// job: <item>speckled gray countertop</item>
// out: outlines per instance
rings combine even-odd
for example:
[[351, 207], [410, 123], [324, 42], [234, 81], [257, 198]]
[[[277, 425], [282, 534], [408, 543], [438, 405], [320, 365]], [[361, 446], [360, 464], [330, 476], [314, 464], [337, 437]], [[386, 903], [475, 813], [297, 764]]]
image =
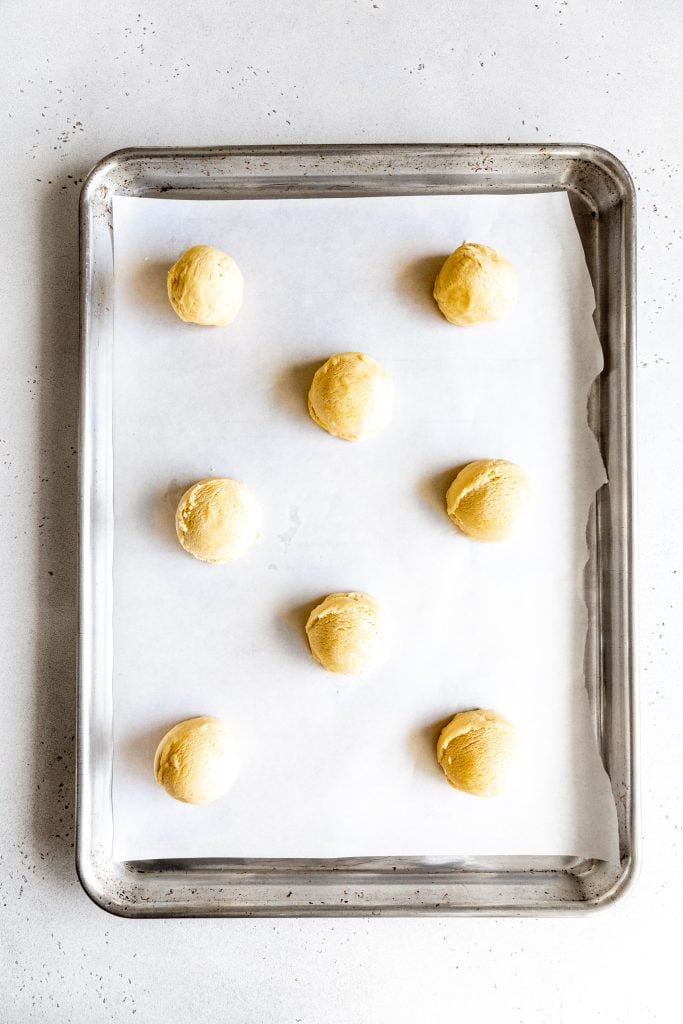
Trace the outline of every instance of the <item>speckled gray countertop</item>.
[[[51, 5], [11, 0], [3, 5], [2, 113], [0, 331], [0, 607], [3, 691], [0, 844], [0, 1023], [237, 1021], [241, 1024], [419, 1023], [442, 1017], [521, 1024], [674, 1021], [679, 1000], [679, 953], [667, 927], [682, 912], [681, 686], [683, 557], [681, 455], [683, 345], [677, 293], [683, 270], [681, 185], [676, 175], [683, 158], [680, 106], [683, 23], [677, 2], [437, 0], [320, 0], [315, 4], [260, 0], [179, 4], [177, 0]], [[644, 846], [641, 878], [628, 900], [603, 916], [574, 920], [365, 920], [128, 922], [109, 917], [89, 902], [76, 881], [73, 860], [73, 756], [76, 660], [76, 491], [78, 356], [77, 203], [81, 180], [99, 157], [120, 146], [252, 143], [506, 141], [592, 142], [612, 150], [626, 163], [638, 185], [642, 781]]]

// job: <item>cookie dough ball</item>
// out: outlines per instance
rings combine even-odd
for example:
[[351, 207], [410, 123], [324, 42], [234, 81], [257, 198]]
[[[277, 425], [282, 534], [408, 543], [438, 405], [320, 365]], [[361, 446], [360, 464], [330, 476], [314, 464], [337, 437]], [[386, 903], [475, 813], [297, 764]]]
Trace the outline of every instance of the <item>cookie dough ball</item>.
[[236, 780], [240, 766], [238, 754], [228, 731], [220, 720], [212, 717], [202, 716], [183, 721], [174, 726], [162, 739], [156, 751], [154, 762], [154, 772], [156, 780], [172, 797], [184, 803], [201, 804], [212, 802], [228, 792]]
[[510, 536], [529, 495], [529, 483], [521, 468], [515, 464], [501, 459], [482, 459], [470, 463], [460, 471], [448, 489], [446, 496], [446, 506], [449, 517], [467, 536], [479, 541], [500, 541]]
[[223, 326], [232, 323], [241, 307], [243, 295], [243, 279], [241, 271], [232, 257], [218, 249], [207, 245], [199, 245], [188, 248], [168, 272], [167, 279], [168, 297], [175, 312], [183, 321], [206, 326]]
[[448, 321], [459, 326], [465, 326], [499, 320], [513, 308], [517, 298], [517, 279], [514, 267], [494, 249], [484, 245], [466, 242], [453, 252], [444, 263], [436, 278], [433, 294], [441, 312]]
[[176, 511], [176, 531], [178, 539], [183, 548], [199, 560], [214, 563], [225, 563], [239, 558], [260, 539], [262, 523], [262, 509], [250, 489], [242, 482], [229, 478], [208, 478], [195, 483], [183, 494]]
[[459, 790], [478, 796], [496, 796], [503, 789], [508, 769], [514, 755], [516, 736], [515, 728], [502, 716], [493, 711], [477, 709], [457, 714], [441, 732], [437, 741], [436, 752], [437, 759], [450, 785]]
[[391, 420], [393, 405], [393, 382], [389, 373], [375, 360], [366, 354], [355, 352], [348, 352], [333, 355], [316, 371], [309, 391], [308, 406], [311, 418], [320, 426], [334, 436], [347, 440], [356, 441], [373, 435], [385, 428]]
[[378, 667], [385, 661], [388, 654], [388, 623], [380, 606], [370, 595], [361, 592], [331, 593], [311, 612], [305, 627], [312, 655], [329, 672], [353, 675], [365, 673]]

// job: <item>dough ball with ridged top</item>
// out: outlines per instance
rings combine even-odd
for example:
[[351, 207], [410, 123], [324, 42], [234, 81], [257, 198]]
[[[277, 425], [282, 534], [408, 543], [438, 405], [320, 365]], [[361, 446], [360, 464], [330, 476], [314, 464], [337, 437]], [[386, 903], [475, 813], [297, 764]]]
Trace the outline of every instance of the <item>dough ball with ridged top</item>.
[[513, 758], [516, 744], [516, 731], [513, 725], [498, 713], [488, 710], [477, 709], [456, 714], [440, 733], [436, 748], [437, 759], [450, 785], [459, 790], [478, 796], [496, 796], [502, 791], [510, 764]]
[[479, 541], [500, 541], [510, 536], [528, 499], [530, 489], [528, 481], [522, 469], [515, 464], [501, 459], [482, 459], [470, 463], [459, 472], [447, 491], [446, 506], [449, 517], [467, 536]]
[[162, 739], [155, 754], [154, 771], [156, 781], [175, 799], [185, 803], [200, 804], [212, 802], [227, 793], [234, 783], [239, 772], [240, 760], [233, 741], [223, 722], [213, 717], [202, 716], [183, 721], [175, 725]]
[[176, 510], [176, 531], [178, 539], [183, 548], [199, 560], [214, 563], [226, 563], [241, 557], [260, 539], [263, 514], [257, 499], [245, 484], [231, 478], [208, 478], [195, 483], [183, 495]]
[[517, 278], [514, 266], [494, 249], [485, 245], [465, 242], [447, 258], [437, 276], [433, 294], [441, 312], [448, 321], [459, 326], [466, 326], [499, 320], [514, 307], [517, 297]]
[[393, 382], [391, 376], [375, 359], [363, 353], [355, 352], [346, 352], [331, 356], [315, 373], [309, 392], [308, 405], [310, 416], [316, 423], [332, 435], [346, 440], [355, 441], [372, 436], [386, 427], [390, 421], [393, 409]]
[[331, 672], [352, 675], [366, 673], [380, 666], [388, 655], [388, 624], [386, 616], [378, 602], [369, 595], [361, 592], [343, 592], [330, 594], [311, 612], [306, 625], [306, 631], [312, 655], [325, 669]]
[[167, 279], [168, 297], [175, 312], [183, 321], [204, 326], [224, 326], [232, 323], [241, 308], [243, 296], [243, 276], [234, 259], [225, 252], [208, 245], [197, 245], [186, 250], [168, 272]]

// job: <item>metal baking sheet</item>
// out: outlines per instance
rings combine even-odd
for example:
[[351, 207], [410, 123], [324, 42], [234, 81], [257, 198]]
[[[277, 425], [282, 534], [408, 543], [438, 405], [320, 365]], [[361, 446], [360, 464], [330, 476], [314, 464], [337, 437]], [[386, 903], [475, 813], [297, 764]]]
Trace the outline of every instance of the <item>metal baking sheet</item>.
[[[621, 704], [622, 722], [616, 721], [614, 665], [626, 650], [624, 696], [631, 695], [629, 627], [615, 646], [614, 616], [618, 607], [629, 625], [629, 549], [612, 541], [629, 539], [629, 495], [618, 505], [614, 491], [628, 481], [630, 437], [627, 406], [621, 447], [616, 443], [615, 418], [606, 413], [605, 382], [615, 375], [613, 347], [621, 350], [617, 397], [628, 397], [630, 342], [629, 300], [625, 292], [632, 255], [627, 210], [633, 208], [628, 176], [609, 155], [582, 147], [363, 147], [316, 150], [224, 150], [122, 154], [99, 166], [84, 190], [84, 278], [83, 559], [82, 598], [94, 583], [98, 600], [83, 601], [80, 755], [79, 869], [87, 889], [108, 909], [131, 914], [194, 914], [376, 912], [539, 912], [603, 904], [632, 875], [632, 760], [628, 743], [630, 699]], [[527, 192], [562, 187], [570, 191], [597, 297], [596, 323], [606, 359], [606, 372], [594, 388], [590, 409], [608, 468], [611, 483], [600, 492], [590, 526], [590, 557], [585, 594], [590, 612], [590, 637], [586, 665], [597, 734], [618, 802], [621, 865], [618, 871], [599, 861], [570, 862], [567, 858], [471, 858], [435, 862], [416, 858], [279, 861], [198, 860], [115, 863], [111, 857], [111, 550], [112, 546], [111, 341], [111, 199], [113, 195], [245, 198], [268, 196], [411, 195], [487, 191]], [[624, 319], [613, 340], [610, 292], [620, 278]], [[602, 221], [620, 208], [621, 251], [614, 261], [615, 226], [602, 233]], [[613, 767], [621, 748], [628, 803], [621, 799]], [[108, 746], [88, 750], [83, 741], [93, 725]], [[554, 158], [562, 168], [561, 176], [543, 181], [539, 172]], [[553, 879], [542, 883], [545, 899], [533, 899], [529, 886], [539, 880], [539, 870]], [[526, 180], [506, 173], [513, 162], [528, 163]], [[87, 795], [90, 790], [89, 822], [100, 821], [84, 845]], [[91, 399], [97, 399], [95, 423], [87, 418]], [[615, 595], [616, 570], [620, 568], [623, 591]], [[276, 899], [279, 885], [287, 887], [281, 907]], [[92, 788], [98, 779], [105, 785], [98, 798]], [[616, 475], [611, 460], [615, 447], [619, 452]], [[600, 250], [607, 242], [608, 273]], [[605, 195], [598, 194], [597, 182], [602, 174]], [[573, 160], [576, 185], [568, 184]], [[470, 896], [485, 881], [479, 900]], [[525, 884], [509, 889], [512, 878]], [[506, 898], [498, 905], [496, 889]]]

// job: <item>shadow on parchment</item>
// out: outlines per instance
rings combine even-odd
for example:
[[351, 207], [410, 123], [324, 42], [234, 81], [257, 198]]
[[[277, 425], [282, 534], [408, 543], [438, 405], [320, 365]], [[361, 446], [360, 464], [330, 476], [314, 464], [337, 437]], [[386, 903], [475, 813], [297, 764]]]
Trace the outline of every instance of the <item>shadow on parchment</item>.
[[290, 649], [300, 654], [305, 653], [307, 657], [311, 658], [305, 627], [309, 616], [315, 607], [323, 601], [326, 595], [322, 594], [315, 599], [302, 604], [284, 606], [277, 614], [277, 621], [283, 628], [282, 632], [283, 638]]
[[446, 510], [446, 493], [450, 485], [460, 471], [468, 463], [462, 463], [422, 477], [418, 480], [416, 489], [419, 497], [443, 521], [448, 522]]
[[[152, 785], [156, 784], [154, 774], [154, 759], [157, 748], [161, 740], [172, 727], [178, 723], [178, 718], [160, 723], [157, 727], [145, 729], [129, 737], [121, 744], [120, 751], [123, 762], [129, 770], [141, 779], [145, 779]], [[197, 711], [195, 716], [187, 714], [187, 718], [199, 716], [203, 712]]]
[[178, 319], [169, 302], [167, 290], [167, 276], [169, 268], [169, 262], [149, 259], [144, 261], [129, 274], [124, 282], [124, 286], [128, 293], [142, 313], [146, 316], [160, 317], [167, 319], [169, 323], [177, 323]]
[[182, 495], [197, 481], [189, 480], [181, 482], [173, 478], [164, 489], [150, 494], [146, 500], [146, 507], [142, 509], [142, 519], [146, 522], [151, 522], [153, 532], [162, 539], [165, 545], [178, 550], [178, 543], [175, 524], [175, 517], [178, 504]]
[[416, 728], [409, 733], [407, 741], [408, 750], [417, 771], [433, 776], [441, 776], [441, 770], [436, 758], [436, 745], [440, 732], [451, 720], [456, 712], [455, 709], [452, 714], [436, 722], [430, 722]]
[[322, 354], [319, 359], [288, 365], [280, 369], [274, 380], [273, 387], [274, 396], [281, 406], [294, 416], [303, 420], [310, 420], [308, 410], [308, 393], [314, 375], [316, 371], [332, 353]]
[[396, 282], [396, 290], [399, 295], [424, 311], [436, 317], [442, 317], [433, 297], [434, 281], [449, 253], [437, 255], [420, 257], [405, 264], [398, 272]]

